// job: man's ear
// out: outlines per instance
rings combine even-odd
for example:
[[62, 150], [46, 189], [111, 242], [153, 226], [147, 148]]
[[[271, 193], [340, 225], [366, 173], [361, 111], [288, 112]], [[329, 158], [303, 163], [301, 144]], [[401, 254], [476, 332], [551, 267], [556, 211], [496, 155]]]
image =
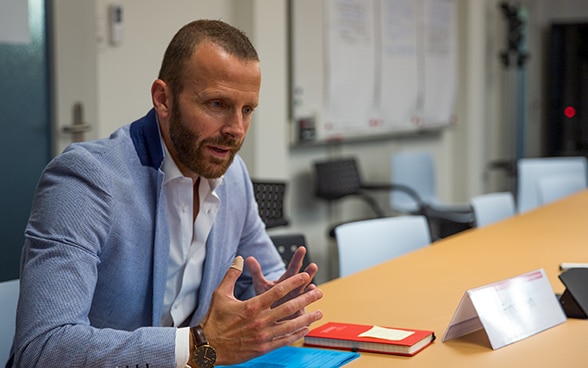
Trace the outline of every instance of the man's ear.
[[152, 100], [153, 106], [158, 114], [160, 118], [164, 119], [168, 117], [170, 112], [171, 100], [171, 92], [168, 85], [161, 79], [158, 79], [153, 82], [151, 89]]

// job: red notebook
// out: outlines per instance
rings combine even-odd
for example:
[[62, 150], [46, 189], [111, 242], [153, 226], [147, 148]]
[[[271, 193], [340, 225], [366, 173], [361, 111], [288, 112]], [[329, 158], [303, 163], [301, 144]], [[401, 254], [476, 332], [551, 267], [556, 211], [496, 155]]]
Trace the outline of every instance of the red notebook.
[[410, 356], [414, 355], [432, 343], [435, 339], [435, 335], [433, 331], [401, 328], [385, 327], [334, 322], [329, 322], [310, 331], [304, 338], [304, 344], [308, 346], [324, 347], [331, 348], [355, 351], [360, 351], [381, 353]]

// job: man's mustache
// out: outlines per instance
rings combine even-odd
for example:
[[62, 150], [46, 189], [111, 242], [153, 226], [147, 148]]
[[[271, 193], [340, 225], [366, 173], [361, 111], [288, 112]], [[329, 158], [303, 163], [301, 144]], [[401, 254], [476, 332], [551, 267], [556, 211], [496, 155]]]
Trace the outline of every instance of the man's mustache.
[[222, 137], [219, 137], [215, 138], [210, 138], [206, 139], [201, 143], [208, 145], [212, 145], [221, 146], [229, 149], [235, 152], [239, 150], [240, 149], [242, 145], [242, 141], [237, 140], [235, 139]]

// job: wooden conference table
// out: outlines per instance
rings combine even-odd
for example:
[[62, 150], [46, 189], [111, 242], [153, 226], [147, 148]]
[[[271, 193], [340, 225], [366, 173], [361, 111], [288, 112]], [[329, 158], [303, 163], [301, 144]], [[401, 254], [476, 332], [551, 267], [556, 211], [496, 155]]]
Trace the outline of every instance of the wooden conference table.
[[483, 330], [446, 342], [441, 341], [462, 296], [467, 290], [543, 268], [555, 292], [560, 294], [565, 288], [559, 279], [559, 264], [563, 262], [588, 262], [588, 190], [513, 218], [483, 228], [469, 230], [439, 241], [427, 247], [350, 276], [333, 280], [320, 285], [325, 297], [308, 309], [321, 309], [325, 315], [313, 328], [329, 321], [333, 321], [408, 328], [432, 329], [438, 338], [434, 343], [413, 357], [406, 357], [362, 352], [360, 357], [345, 367], [459, 367], [478, 368], [491, 367], [588, 367], [588, 320], [569, 319], [564, 323], [499, 349], [493, 351]]

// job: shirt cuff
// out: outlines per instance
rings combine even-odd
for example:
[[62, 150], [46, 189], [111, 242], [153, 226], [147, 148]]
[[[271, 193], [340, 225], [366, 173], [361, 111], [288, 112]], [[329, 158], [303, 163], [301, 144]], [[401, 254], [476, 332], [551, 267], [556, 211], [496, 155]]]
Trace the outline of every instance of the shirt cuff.
[[176, 361], [176, 368], [186, 368], [190, 357], [190, 349], [189, 345], [190, 341], [189, 335], [190, 331], [190, 327], [185, 327], [176, 329], [175, 351]]

